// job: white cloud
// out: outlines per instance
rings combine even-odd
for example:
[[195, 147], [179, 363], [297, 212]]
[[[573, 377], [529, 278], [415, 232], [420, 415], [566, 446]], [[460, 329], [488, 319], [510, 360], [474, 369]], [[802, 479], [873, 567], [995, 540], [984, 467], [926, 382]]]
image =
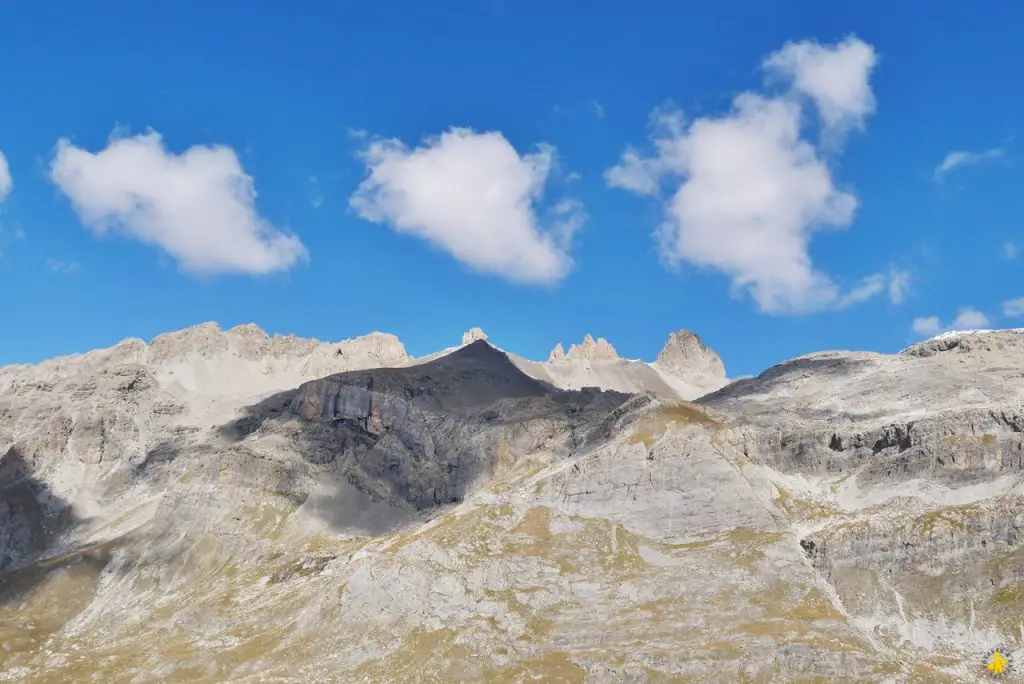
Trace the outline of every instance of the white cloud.
[[107, 147], [96, 154], [75, 146], [66, 139], [59, 140], [50, 171], [51, 180], [68, 196], [84, 224], [99, 236], [115, 229], [132, 238], [164, 249], [187, 272], [206, 275], [229, 273], [266, 274], [288, 268], [308, 256], [298, 237], [280, 232], [256, 213], [253, 179], [245, 173], [234, 151], [225, 146], [193, 146], [180, 155], [167, 151], [159, 134], [152, 131], [134, 137], [112, 136]]
[[[732, 110], [723, 116], [698, 118], [688, 123], [674, 106], [656, 110], [651, 117], [654, 156], [646, 157], [628, 147], [618, 165], [604, 172], [606, 183], [641, 195], [659, 196], [667, 180], [676, 180], [669, 188], [673, 195], [665, 201], [665, 219], [658, 233], [662, 257], [670, 264], [690, 263], [729, 274], [735, 291], [748, 290], [765, 313], [803, 313], [852, 305], [885, 291], [892, 275], [871, 275], [851, 292], [843, 293], [830, 277], [814, 268], [807, 248], [814, 231], [849, 226], [857, 209], [857, 197], [837, 187], [820, 149], [800, 136], [808, 97], [815, 103], [823, 128], [836, 142], [849, 127], [860, 126], [875, 106], [867, 80], [876, 60], [872, 47], [852, 37], [832, 47], [806, 42], [789, 44], [765, 60], [766, 70], [791, 79], [793, 88], [774, 98], [746, 92], [734, 98]], [[889, 290], [899, 298], [904, 286], [898, 283]]]
[[595, 100], [591, 104], [592, 109], [596, 118], [601, 119], [605, 119], [605, 111], [603, 105], [599, 102]]
[[839, 309], [844, 309], [854, 305], [862, 303], [873, 298], [887, 289], [887, 283], [883, 274], [877, 274], [866, 278], [857, 286], [846, 293], [842, 294], [834, 304], [834, 308]]
[[984, 313], [972, 307], [964, 307], [959, 309], [956, 318], [949, 324], [944, 326], [938, 316], [930, 316], [913, 319], [912, 326], [913, 332], [921, 336], [933, 336], [939, 333], [949, 331], [982, 329], [990, 325], [990, 320]]
[[869, 83], [870, 74], [879, 60], [872, 46], [854, 37], [849, 37], [834, 46], [823, 46], [812, 41], [790, 42], [765, 60], [764, 67], [769, 75], [791, 81], [792, 87], [813, 100], [827, 132], [840, 135], [852, 128], [862, 128], [866, 117], [875, 112], [876, 102]]
[[983, 313], [973, 308], [967, 307], [959, 310], [957, 315], [952, 324], [952, 328], [957, 330], [982, 328], [988, 326], [990, 322], [989, 318]]
[[888, 285], [888, 296], [891, 303], [899, 305], [903, 303], [910, 290], [911, 278], [910, 273], [905, 271], [891, 270]]
[[8, 163], [4, 154], [0, 151], [0, 203], [3, 203], [9, 195], [13, 186], [13, 182]]
[[891, 303], [897, 305], [903, 303], [909, 290], [910, 276], [909, 272], [891, 269], [888, 273], [874, 274], [863, 279], [860, 285], [840, 296], [834, 306], [839, 310], [868, 300], [884, 292]]
[[367, 138], [368, 134], [366, 130], [362, 129], [357, 129], [349, 127], [346, 132], [349, 137], [353, 139], [360, 140]]
[[469, 267], [523, 283], [551, 283], [566, 277], [573, 265], [570, 252], [573, 236], [586, 218], [578, 201], [562, 200], [548, 210], [550, 220], [544, 226], [537, 215], [546, 183], [556, 162], [554, 148], [541, 145], [536, 152], [521, 156], [499, 132], [477, 133], [467, 128], [453, 128], [439, 136], [426, 140], [423, 145], [411, 150], [398, 140], [374, 141], [361, 155], [370, 173], [349, 199], [351, 207], [364, 219], [388, 226], [397, 232], [419, 237], [442, 249]]
[[632, 148], [627, 148], [623, 153], [619, 164], [605, 171], [604, 177], [608, 185], [642, 195], [654, 196], [659, 192], [661, 176], [665, 170], [660, 159], [656, 158], [643, 158], [638, 151]]
[[921, 336], [931, 336], [939, 333], [943, 328], [938, 316], [930, 316], [926, 317], [915, 318], [912, 323], [912, 328], [913, 332]]
[[1013, 241], [1006, 241], [1003, 246], [1003, 252], [1004, 258], [1012, 260], [1017, 258], [1019, 249], [1017, 244]]
[[1002, 311], [1004, 316], [1011, 318], [1016, 318], [1024, 316], [1024, 297], [1020, 297], [1002, 302]]
[[936, 168], [933, 176], [936, 181], [940, 180], [949, 172], [959, 167], [974, 165], [984, 162], [1001, 158], [1004, 153], [1003, 148], [994, 148], [978, 153], [974, 153], [966, 151], [955, 151], [949, 152], [943, 160]]

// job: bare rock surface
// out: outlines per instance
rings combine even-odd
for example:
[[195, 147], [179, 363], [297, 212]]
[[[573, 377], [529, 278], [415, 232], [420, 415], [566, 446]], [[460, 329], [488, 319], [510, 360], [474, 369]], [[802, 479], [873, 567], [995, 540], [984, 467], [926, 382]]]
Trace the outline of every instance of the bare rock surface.
[[697, 384], [711, 384], [723, 380], [726, 376], [724, 364], [719, 356], [702, 342], [698, 336], [690, 331], [681, 330], [671, 334], [667, 342], [656, 358], [655, 366], [684, 380], [688, 379]]
[[514, 362], [527, 374], [565, 389], [577, 389], [589, 386], [629, 393], [650, 393], [662, 398], [692, 400], [723, 387], [728, 381], [721, 359], [689, 331], [680, 331], [672, 334], [654, 363], [620, 358], [613, 346], [607, 340], [586, 335], [581, 344], [571, 344], [568, 353], [560, 342], [555, 346], [545, 363], [530, 361], [511, 354]]
[[[605, 339], [586, 335], [580, 344], [571, 344], [567, 353], [561, 343], [556, 344], [544, 362], [530, 360], [510, 352], [505, 351], [514, 364], [527, 375], [562, 389], [581, 389], [589, 387], [628, 393], [649, 393], [662, 398], [692, 400], [723, 387], [729, 382], [720, 358], [694, 335], [685, 330], [672, 334], [655, 362], [649, 363], [638, 360], [620, 358], [614, 347]], [[480, 328], [473, 328], [462, 336], [462, 347], [480, 339], [493, 343]], [[452, 347], [413, 360], [409, 363], [424, 363], [453, 352], [460, 347]]]
[[462, 335], [462, 345], [467, 345], [479, 340], [487, 340], [488, 338], [485, 332], [480, 327], [474, 327]]
[[566, 360], [604, 361], [614, 361], [619, 359], [618, 355], [616, 351], [608, 341], [603, 338], [599, 338], [595, 341], [591, 335], [587, 334], [581, 344], [572, 344], [565, 356]]
[[210, 324], [41, 364], [0, 369], [0, 682], [56, 682], [817, 681], [932, 682], [985, 681], [984, 653], [1000, 645], [1020, 664], [1024, 608], [1024, 334], [1014, 331], [962, 332], [929, 340], [894, 355], [828, 351], [795, 359], [728, 385], [720, 359], [689, 332], [674, 334], [653, 365], [619, 359], [593, 339], [544, 363], [525, 361], [469, 334], [463, 346], [423, 359], [409, 359], [397, 338], [379, 333], [336, 344], [265, 335], [252, 325], [224, 331]]

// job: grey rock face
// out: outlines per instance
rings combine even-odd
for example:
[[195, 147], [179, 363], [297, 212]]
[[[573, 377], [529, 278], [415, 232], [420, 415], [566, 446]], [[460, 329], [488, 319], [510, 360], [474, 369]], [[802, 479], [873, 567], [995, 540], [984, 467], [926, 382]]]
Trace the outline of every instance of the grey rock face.
[[725, 379], [725, 368], [719, 356], [702, 342], [698, 336], [690, 331], [681, 330], [671, 334], [663, 349], [658, 354], [655, 364], [683, 378], [693, 377], [701, 379], [712, 378]]
[[[254, 327], [201, 326], [145, 343], [130, 339], [110, 349], [0, 372], [0, 679], [31, 682], [89, 681], [294, 682], [371, 681], [983, 681], [982, 655], [995, 645], [1019, 649], [1024, 611], [1021, 538], [1024, 527], [1024, 336], [1015, 331], [941, 336], [894, 355], [832, 351], [800, 357], [725, 387], [721, 361], [689, 333], [674, 334], [655, 364], [584, 357], [534, 365], [477, 340], [425, 363], [411, 363], [396, 339], [381, 334], [337, 344], [267, 336]], [[631, 394], [585, 389], [588, 385], [659, 388]], [[695, 404], [677, 400], [679, 386], [701, 398]]]
[[519, 456], [544, 450], [567, 454], [589, 441], [600, 421], [628, 399], [628, 395], [595, 391], [570, 392], [557, 390], [522, 373], [505, 355], [480, 339], [440, 359], [416, 366], [351, 372], [312, 381], [291, 392], [270, 397], [230, 430], [237, 438], [279, 428], [275, 423], [295, 419], [320, 424], [302, 448], [305, 453], [317, 454], [316, 461], [333, 465], [352, 485], [378, 499], [419, 510], [461, 501], [467, 494], [489, 482], [500, 467], [511, 468]]

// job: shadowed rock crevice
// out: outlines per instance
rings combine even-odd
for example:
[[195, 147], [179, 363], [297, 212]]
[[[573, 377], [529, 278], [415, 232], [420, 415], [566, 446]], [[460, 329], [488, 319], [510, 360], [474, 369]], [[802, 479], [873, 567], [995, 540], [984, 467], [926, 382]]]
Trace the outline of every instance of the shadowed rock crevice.
[[9, 448], [0, 458], [0, 606], [29, 590], [46, 576], [48, 569], [32, 570], [30, 566], [47, 551], [59, 536], [79, 522], [67, 502], [53, 493], [48, 486], [34, 475], [30, 464], [16, 444]]

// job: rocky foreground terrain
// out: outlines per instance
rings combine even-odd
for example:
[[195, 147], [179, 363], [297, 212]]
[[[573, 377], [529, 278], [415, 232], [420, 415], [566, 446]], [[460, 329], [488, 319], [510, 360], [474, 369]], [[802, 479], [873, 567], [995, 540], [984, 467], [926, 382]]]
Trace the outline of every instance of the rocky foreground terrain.
[[1024, 546], [1024, 332], [949, 333], [894, 354], [826, 352], [793, 359], [750, 379], [728, 382], [721, 360], [691, 333], [676, 333], [653, 364], [620, 359], [607, 341], [589, 338], [538, 363], [503, 352], [473, 329], [459, 346], [422, 359], [410, 358], [396, 337], [377, 333], [337, 344], [268, 335], [251, 325], [226, 331], [207, 325], [37, 365], [0, 368], [0, 682], [555, 682], [982, 681], [986, 651], [1000, 645], [1024, 666]]

